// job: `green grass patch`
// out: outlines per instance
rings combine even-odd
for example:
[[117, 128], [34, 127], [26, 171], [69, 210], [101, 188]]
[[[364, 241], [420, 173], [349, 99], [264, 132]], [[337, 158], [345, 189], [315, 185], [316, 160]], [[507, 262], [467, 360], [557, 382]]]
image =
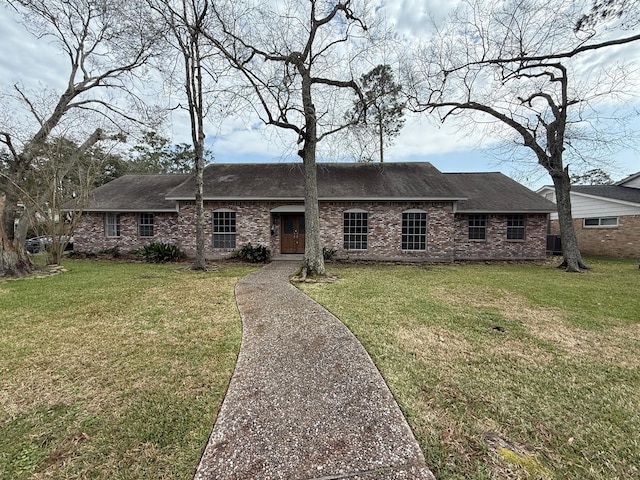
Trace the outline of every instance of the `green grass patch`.
[[302, 289], [338, 316], [358, 337], [372, 357], [396, 397], [425, 453], [426, 460], [439, 480], [507, 478], [538, 479], [640, 479], [640, 273], [637, 262], [591, 259], [593, 270], [580, 274], [568, 274], [552, 265], [358, 266], [332, 265], [330, 273], [339, 279], [333, 284], [302, 284]]
[[139, 479], [148, 478], [191, 478], [211, 430], [214, 418], [233, 370], [240, 343], [241, 327], [232, 291], [237, 280], [252, 270], [245, 267], [226, 267], [214, 272], [180, 271], [173, 265], [68, 260], [64, 263], [69, 272], [45, 278], [0, 282], [0, 479], [53, 478]]

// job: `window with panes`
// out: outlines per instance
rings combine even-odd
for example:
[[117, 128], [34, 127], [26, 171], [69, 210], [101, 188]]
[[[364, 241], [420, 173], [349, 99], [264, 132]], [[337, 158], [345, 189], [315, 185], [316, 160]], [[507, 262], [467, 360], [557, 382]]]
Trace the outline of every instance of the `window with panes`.
[[120, 237], [120, 213], [106, 213], [104, 219], [105, 235], [108, 237]]
[[368, 247], [368, 212], [348, 211], [344, 213], [343, 233], [344, 237], [344, 249], [349, 250], [366, 250]]
[[232, 211], [213, 211], [212, 216], [213, 248], [228, 249], [234, 249], [236, 246], [236, 213]]
[[584, 218], [584, 227], [618, 227], [618, 217], [601, 217], [597, 218]]
[[402, 215], [402, 250], [426, 250], [427, 224], [427, 216], [426, 212], [404, 212]]
[[486, 240], [487, 215], [469, 215], [468, 220], [468, 238], [471, 240]]
[[525, 240], [525, 234], [526, 220], [525, 215], [520, 214], [516, 215], [507, 215], [507, 240]]
[[138, 235], [141, 237], [150, 237], [154, 236], [154, 213], [140, 213], [138, 216]]

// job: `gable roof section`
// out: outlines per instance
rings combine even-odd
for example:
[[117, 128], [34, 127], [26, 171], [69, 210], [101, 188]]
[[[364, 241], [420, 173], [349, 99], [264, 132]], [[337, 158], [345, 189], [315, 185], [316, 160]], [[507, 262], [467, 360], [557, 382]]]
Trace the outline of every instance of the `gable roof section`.
[[188, 174], [164, 174], [154, 175], [147, 174], [145, 175], [125, 175], [97, 188], [91, 192], [89, 202], [84, 211], [115, 211], [124, 212], [128, 211], [161, 212], [177, 212], [176, 202], [165, 199], [166, 192], [183, 182], [192, 175]]
[[580, 194], [604, 198], [616, 201], [640, 205], [640, 189], [615, 185], [587, 185], [579, 186], [577, 185], [572, 187], [571, 191]]
[[[555, 211], [555, 205], [501, 173], [442, 173], [429, 163], [411, 162], [407, 163], [366, 164], [362, 163], [318, 163], [318, 195], [321, 201], [457, 201], [457, 211], [464, 213], [546, 213]], [[214, 164], [207, 166], [204, 172], [205, 200], [238, 201], [268, 201], [279, 200], [300, 202], [304, 200], [304, 180], [302, 164], [298, 163], [264, 164]], [[166, 174], [162, 175], [126, 175], [96, 189], [92, 193], [86, 211], [153, 212], [177, 212], [177, 201], [194, 201], [194, 176], [189, 174]]]
[[614, 185], [625, 186], [629, 185], [633, 185], [633, 187], [636, 187], [636, 185], [640, 179], [640, 172], [636, 172], [638, 173], [631, 174], [625, 178], [615, 183]]
[[550, 213], [556, 211], [556, 205], [543, 197], [501, 173], [496, 172], [488, 173], [444, 173], [447, 178], [457, 189], [463, 191], [467, 196], [467, 200], [458, 201], [457, 212], [462, 213]]
[[[317, 172], [318, 196], [319, 200], [389, 200], [393, 201], [406, 200], [439, 200], [454, 201], [466, 198], [465, 193], [451, 185], [443, 174], [429, 163], [422, 162], [377, 164], [367, 163], [318, 163]], [[211, 164], [206, 167], [204, 173], [204, 200], [271, 200], [302, 201], [304, 197], [304, 184], [303, 165], [299, 163], [285, 163], [265, 164]], [[169, 200], [194, 200], [195, 178], [190, 178], [166, 194]]]

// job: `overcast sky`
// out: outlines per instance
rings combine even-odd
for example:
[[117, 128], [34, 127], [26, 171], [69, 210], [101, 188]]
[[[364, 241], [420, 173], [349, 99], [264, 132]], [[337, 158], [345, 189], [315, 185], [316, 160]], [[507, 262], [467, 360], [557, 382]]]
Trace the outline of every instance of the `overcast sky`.
[[[501, 171], [534, 188], [550, 183], [550, 178], [541, 170], [529, 177], [509, 164], [496, 162], [492, 151], [483, 148], [490, 140], [474, 136], [473, 132], [461, 131], [454, 125], [440, 126], [419, 116], [410, 116], [394, 145], [385, 151], [385, 161], [429, 161], [442, 171]], [[59, 52], [44, 40], [38, 40], [28, 34], [9, 9], [0, 8], [0, 38], [3, 46], [0, 52], [0, 92], [8, 92], [14, 82], [60, 90], [64, 88], [67, 64]], [[265, 127], [256, 121], [248, 121], [242, 118], [231, 118], [221, 124], [208, 125], [207, 147], [212, 150], [217, 162], [266, 162], [297, 161], [290, 139], [273, 127]], [[397, 0], [388, 2], [387, 15], [402, 33], [409, 34], [419, 32], [428, 24], [429, 17], [443, 18], [451, 4], [451, 0]], [[640, 154], [630, 150], [619, 153], [616, 157], [617, 168], [611, 172], [614, 180], [640, 170]], [[175, 143], [190, 142], [189, 130], [186, 117], [176, 115], [166, 126], [163, 133]], [[0, 107], [0, 124], [14, 113]], [[640, 52], [637, 44], [632, 51]]]

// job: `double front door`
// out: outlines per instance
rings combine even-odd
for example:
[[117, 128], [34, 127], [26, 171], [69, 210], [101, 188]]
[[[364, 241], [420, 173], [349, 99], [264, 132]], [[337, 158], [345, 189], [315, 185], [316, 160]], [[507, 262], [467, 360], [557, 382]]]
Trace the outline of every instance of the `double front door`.
[[304, 253], [305, 249], [305, 221], [304, 214], [300, 213], [294, 214], [282, 214], [281, 219], [281, 254], [297, 254]]

